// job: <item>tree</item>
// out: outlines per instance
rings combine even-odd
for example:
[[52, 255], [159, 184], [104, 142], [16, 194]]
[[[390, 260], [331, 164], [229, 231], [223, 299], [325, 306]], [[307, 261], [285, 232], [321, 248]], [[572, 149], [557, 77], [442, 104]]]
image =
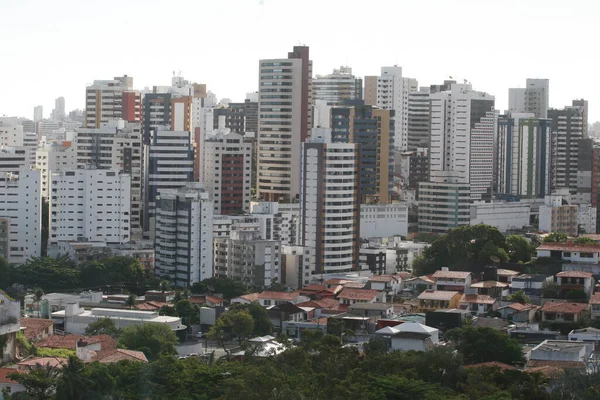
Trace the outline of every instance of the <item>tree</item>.
[[105, 334], [110, 336], [116, 339], [119, 335], [120, 331], [116, 326], [113, 320], [109, 318], [101, 318], [89, 324], [85, 330], [85, 335], [92, 336], [101, 335]]
[[551, 280], [549, 281], [543, 281], [541, 291], [543, 299], [544, 298], [560, 298], [560, 287], [555, 281]]
[[76, 356], [70, 356], [60, 372], [60, 377], [57, 384], [57, 397], [60, 398], [75, 400], [80, 400], [87, 399], [88, 388], [92, 385], [92, 381], [83, 375], [84, 365]]
[[577, 290], [571, 290], [567, 291], [565, 295], [565, 299], [577, 301], [587, 300], [587, 296], [584, 290], [579, 289]]
[[497, 257], [501, 262], [508, 262], [509, 257], [505, 249], [501, 248], [492, 241], [487, 241], [483, 246], [477, 254], [477, 261], [487, 263], [491, 261]]
[[573, 243], [578, 244], [596, 244], [598, 243], [594, 240], [588, 237], [578, 237], [573, 240]]
[[517, 235], [511, 235], [506, 238], [508, 249], [508, 254], [511, 262], [515, 262], [516, 263], [521, 262], [525, 263], [529, 261], [534, 253], [534, 249], [532, 245], [525, 237]]
[[32, 257], [24, 264], [11, 270], [12, 280], [26, 287], [41, 287], [47, 292], [66, 290], [75, 290], [81, 287], [80, 276], [80, 271], [74, 267], [72, 261], [67, 257], [52, 258], [50, 257]]
[[6, 259], [5, 258], [0, 256], [0, 290], [7, 288], [12, 283], [11, 280], [11, 269]]
[[141, 351], [145, 354], [148, 359], [152, 361], [158, 359], [162, 354], [171, 355], [177, 354], [175, 347], [178, 341], [176, 335], [167, 324], [155, 323], [145, 323], [140, 325], [132, 325], [123, 329], [118, 341], [118, 345], [127, 349]]
[[454, 344], [464, 359], [465, 363], [469, 364], [493, 361], [501, 362], [512, 365], [524, 361], [523, 354], [519, 343], [504, 333], [490, 328], [477, 328], [470, 326], [465, 326], [461, 328], [454, 328], [446, 333], [446, 338]]
[[159, 290], [163, 293], [164, 293], [170, 290], [170, 285], [168, 281], [165, 280], [161, 280], [159, 284]]
[[527, 304], [531, 303], [530, 297], [528, 295], [527, 296], [523, 290], [520, 290], [509, 296], [509, 300], [521, 303]]
[[231, 307], [230, 310], [246, 310], [251, 316], [254, 322], [254, 328], [252, 333], [256, 336], [263, 336], [271, 334], [273, 329], [273, 325], [269, 317], [265, 308], [259, 304], [253, 303], [248, 304], [236, 304]]
[[558, 242], [567, 242], [568, 240], [568, 236], [564, 233], [553, 232], [544, 237], [543, 242], [543, 243]]
[[189, 326], [198, 324], [200, 320], [199, 312], [200, 313], [199, 308], [188, 300], [184, 299], [177, 302], [175, 306], [175, 310], [177, 315], [181, 318], [184, 325]]
[[246, 288], [241, 283], [225, 278], [209, 278], [200, 282], [193, 284], [190, 291], [195, 294], [211, 294], [218, 293], [222, 294], [225, 299], [231, 299], [247, 293]]
[[130, 294], [125, 301], [124, 305], [130, 309], [131, 309], [136, 305], [136, 301], [137, 297], [135, 295], [131, 294]]
[[207, 334], [208, 339], [217, 341], [227, 354], [226, 342], [236, 338], [241, 345], [243, 340], [247, 339], [253, 331], [254, 327], [254, 322], [251, 316], [247, 310], [238, 310], [230, 310], [222, 314], [217, 320], [214, 326], [213, 325]]
[[35, 302], [38, 308], [38, 318], [40, 315], [40, 303], [44, 295], [44, 291], [40, 287], [36, 287], [38, 288], [35, 288], [33, 294], [34, 298], [34, 302]]
[[34, 400], [49, 400], [54, 398], [59, 372], [57, 368], [49, 365], [36, 364], [35, 366], [28, 366], [26, 373], [18, 372], [8, 374], [7, 377], [21, 384], [25, 388], [25, 392]]

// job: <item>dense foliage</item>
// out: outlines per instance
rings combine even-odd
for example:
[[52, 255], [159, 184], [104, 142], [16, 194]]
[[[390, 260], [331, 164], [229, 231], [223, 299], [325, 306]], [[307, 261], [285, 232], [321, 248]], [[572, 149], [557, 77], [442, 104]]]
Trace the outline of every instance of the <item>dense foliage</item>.
[[222, 294], [225, 299], [230, 299], [247, 293], [246, 288], [241, 283], [225, 278], [209, 278], [192, 285], [191, 292], [197, 294], [210, 294], [217, 293]]
[[495, 361], [507, 364], [512, 365], [524, 362], [523, 352], [519, 343], [502, 332], [491, 328], [477, 328], [467, 325], [466, 326], [449, 330], [444, 337], [453, 344], [463, 357], [467, 364]]
[[145, 323], [140, 325], [132, 325], [123, 329], [118, 341], [118, 346], [126, 349], [133, 350], [142, 351], [149, 360], [155, 360], [164, 355], [171, 356], [177, 354], [175, 347], [178, 341], [176, 334], [171, 329], [168, 325], [156, 323]]
[[496, 228], [486, 225], [475, 225], [456, 228], [451, 230], [446, 234], [433, 241], [430, 247], [425, 249], [422, 257], [418, 257], [413, 264], [413, 269], [417, 275], [431, 274], [442, 267], [449, 267], [453, 269], [463, 269], [473, 262], [485, 263], [490, 262], [497, 257], [499, 261], [506, 262], [509, 258], [508, 252], [509, 248], [505, 236]]

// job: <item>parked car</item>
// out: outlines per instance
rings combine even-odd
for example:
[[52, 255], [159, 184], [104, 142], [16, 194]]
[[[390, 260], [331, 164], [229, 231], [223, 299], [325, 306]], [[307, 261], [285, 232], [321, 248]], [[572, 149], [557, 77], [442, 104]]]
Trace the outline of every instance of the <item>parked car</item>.
[[196, 334], [196, 338], [199, 339], [203, 338], [204, 337], [204, 333], [203, 332], [199, 332]]

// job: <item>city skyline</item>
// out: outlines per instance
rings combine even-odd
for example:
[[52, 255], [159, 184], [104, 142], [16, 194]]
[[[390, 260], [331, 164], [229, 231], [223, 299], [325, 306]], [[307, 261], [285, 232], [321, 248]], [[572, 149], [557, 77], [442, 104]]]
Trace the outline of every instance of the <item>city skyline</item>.
[[[490, 93], [496, 97], [496, 108], [502, 111], [508, 107], [508, 88], [523, 87], [526, 78], [550, 78], [550, 107], [561, 108], [577, 98], [584, 98], [590, 102], [589, 122], [600, 120], [600, 96], [588, 82], [598, 56], [587, 52], [586, 41], [578, 39], [593, 35], [593, 17], [598, 8], [596, 4], [578, 1], [567, 4], [556, 1], [503, 2], [501, 7], [474, 1], [461, 1], [459, 5], [438, 1], [400, 3], [381, 1], [370, 4], [372, 20], [358, 20], [356, 10], [366, 4], [357, 2], [303, 2], [300, 8], [272, 0], [225, 1], [212, 3], [176, 1], [163, 5], [156, 2], [106, 2], [92, 6], [70, 1], [54, 3], [31, 1], [6, 1], [0, 8], [7, 22], [0, 27], [0, 34], [11, 39], [4, 48], [13, 60], [4, 65], [0, 85], [6, 95], [0, 99], [0, 115], [33, 118], [33, 106], [43, 105], [45, 118], [49, 116], [57, 97], [65, 97], [66, 111], [84, 107], [85, 87], [97, 79], [108, 79], [126, 74], [133, 77], [135, 89], [168, 84], [173, 72], [182, 74], [188, 80], [203, 83], [220, 98], [243, 101], [245, 93], [258, 90], [258, 60], [278, 57], [299, 43], [310, 46], [314, 75], [328, 73], [342, 65], [350, 66], [357, 77], [376, 75], [382, 66], [402, 65], [404, 76], [417, 79], [420, 86], [438, 83], [451, 76], [459, 82], [466, 79], [473, 84], [473, 89]], [[143, 31], [153, 21], [171, 35], [144, 41]], [[107, 23], [113, 18], [122, 18], [111, 30], [90, 31], [86, 29], [90, 22]], [[581, 57], [560, 57], [551, 51], [562, 48]], [[127, 45], [122, 39], [135, 34], [135, 46]], [[328, 24], [319, 24], [319, 15], [334, 15], [339, 17], [325, 19]], [[45, 62], [25, 62], [29, 55]], [[194, 16], [187, 25], [181, 15]], [[121, 46], [107, 46], [108, 43], [125, 43]], [[284, 18], [292, 12], [295, 18]], [[90, 50], [80, 54], [81, 48]]]

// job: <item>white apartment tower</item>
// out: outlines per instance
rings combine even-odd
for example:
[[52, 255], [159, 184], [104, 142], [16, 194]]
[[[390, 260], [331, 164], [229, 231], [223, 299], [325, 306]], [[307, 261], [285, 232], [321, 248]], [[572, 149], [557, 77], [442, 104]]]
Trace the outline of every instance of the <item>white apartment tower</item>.
[[213, 209], [212, 202], [208, 193], [199, 183], [190, 183], [184, 187], [178, 189], [163, 191], [157, 200], [156, 211], [155, 242], [155, 274], [159, 277], [168, 279], [179, 287], [188, 287], [205, 279], [213, 277]]
[[465, 182], [463, 178], [450, 171], [432, 171], [429, 182], [419, 182], [419, 189], [418, 231], [422, 232], [445, 233], [454, 228], [470, 224], [470, 188], [468, 182]]
[[300, 189], [300, 162], [301, 144], [309, 137], [312, 126], [312, 62], [309, 58], [309, 48], [305, 46], [295, 46], [293, 52], [288, 53], [288, 58], [259, 60], [259, 95], [257, 179], [257, 196], [263, 200], [274, 201], [297, 199]]
[[34, 107], [34, 112], [33, 121], [37, 123], [38, 122], [43, 120], [43, 107], [42, 105], [38, 105]]
[[302, 179], [300, 206], [300, 245], [307, 248], [309, 260], [303, 264], [307, 267], [302, 277], [304, 283], [311, 282], [311, 275], [352, 272], [358, 269], [358, 255], [360, 240], [359, 145], [354, 143], [328, 143], [320, 138], [303, 144], [301, 171]]
[[111, 80], [95, 80], [94, 83], [86, 88], [85, 128], [100, 128], [101, 125], [115, 119], [123, 119], [127, 121], [132, 121], [141, 122], [142, 116], [142, 111], [141, 94], [133, 89], [133, 78], [126, 75], [122, 77], [116, 77]]
[[38, 143], [36, 134], [33, 132], [25, 132], [22, 123], [17, 117], [0, 117], [0, 148], [5, 148], [9, 147], [13, 148], [20, 153], [24, 151], [25, 157], [25, 162], [27, 166], [35, 166], [35, 153]]
[[77, 169], [77, 157], [76, 146], [69, 142], [51, 142], [40, 148], [36, 152], [36, 168], [41, 174], [41, 189], [42, 197], [47, 199], [49, 195], [49, 181], [52, 173], [59, 173], [68, 170]]
[[520, 113], [533, 113], [535, 118], [547, 118], [547, 114], [549, 107], [549, 79], [534, 79], [528, 78], [526, 81], [526, 88], [509, 88], [509, 111]]
[[455, 175], [465, 183], [470, 183], [472, 200], [480, 199], [482, 195], [491, 190], [494, 173], [494, 148], [495, 126], [494, 97], [486, 93], [474, 91], [470, 84], [452, 84], [451, 90], [430, 94], [431, 108], [430, 124], [431, 128], [430, 171], [453, 171]]
[[551, 193], [559, 189], [568, 188], [571, 194], [577, 194], [577, 181], [579, 150], [579, 141], [584, 138], [584, 113], [581, 107], [575, 106], [570, 106], [563, 109], [550, 109], [548, 112], [548, 117], [551, 121], [552, 139], [552, 172]]
[[25, 263], [30, 257], [39, 257], [41, 253], [41, 212], [42, 208], [40, 191], [41, 185], [39, 172], [22, 166], [18, 176], [12, 173], [0, 172], [0, 255], [6, 259], [10, 265], [19, 265]]
[[204, 155], [203, 182], [205, 187], [209, 192], [214, 204], [214, 213], [227, 215], [249, 211], [251, 195], [251, 175], [253, 146], [251, 142], [245, 141], [242, 135], [231, 132], [225, 127], [226, 132], [207, 137], [204, 144]]
[[429, 148], [430, 137], [429, 133], [430, 129], [429, 125], [430, 121], [430, 87], [423, 87], [416, 91], [410, 91], [408, 96], [407, 121], [407, 146], [406, 150], [411, 151], [417, 151], [417, 149]]
[[347, 100], [362, 99], [362, 79], [355, 77], [352, 73], [352, 68], [343, 66], [338, 69], [334, 69], [331, 74], [323, 75], [317, 75], [313, 82], [314, 93], [313, 94], [314, 100], [321, 100], [325, 101], [327, 105], [331, 106], [343, 104]]
[[391, 67], [382, 67], [380, 76], [369, 76], [365, 77], [365, 89], [364, 94], [365, 104], [375, 106], [387, 110], [394, 110], [395, 129], [394, 136], [394, 146], [396, 151], [406, 151], [408, 144], [407, 140], [408, 124], [408, 101], [409, 93], [418, 90], [418, 83], [416, 79], [402, 77], [402, 67], [396, 66]]
[[66, 171], [52, 174], [50, 186], [49, 219], [49, 253], [51, 247], [55, 248], [59, 241], [72, 241], [83, 240], [104, 242], [108, 244], [122, 244], [130, 241], [131, 180], [129, 174], [121, 174], [117, 171], [109, 170], [86, 169]]

